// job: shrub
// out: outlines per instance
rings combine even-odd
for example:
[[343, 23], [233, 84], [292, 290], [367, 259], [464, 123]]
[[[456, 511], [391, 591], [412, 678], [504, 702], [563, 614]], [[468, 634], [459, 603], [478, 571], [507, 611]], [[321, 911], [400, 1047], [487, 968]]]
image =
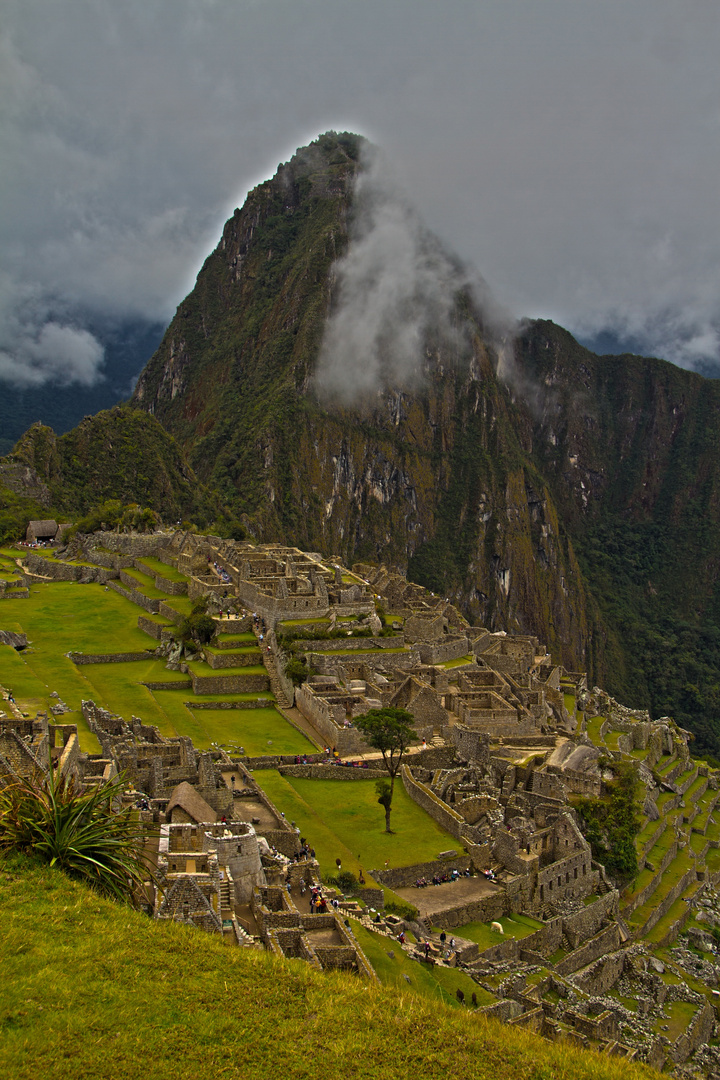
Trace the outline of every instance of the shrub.
[[338, 888], [345, 895], [353, 895], [360, 887], [357, 877], [350, 871], [340, 871], [336, 876], [327, 879], [329, 884], [331, 884]]
[[387, 900], [384, 906], [384, 910], [389, 913], [394, 914], [401, 918], [411, 921], [417, 920], [418, 914], [418, 909], [410, 903], [397, 900]]
[[118, 809], [124, 786], [123, 776], [110, 782], [83, 790], [77, 783], [62, 776], [58, 781], [51, 771], [46, 777], [30, 779], [22, 778], [9, 782], [0, 791], [0, 851], [33, 854], [73, 876], [84, 879], [104, 893], [132, 902], [136, 891], [151, 874], [143, 861], [142, 830], [131, 808]]
[[207, 613], [208, 600], [202, 596], [195, 601], [190, 613], [179, 625], [176, 637], [185, 644], [195, 643], [201, 645], [209, 644], [216, 634], [216, 629], [214, 621]]

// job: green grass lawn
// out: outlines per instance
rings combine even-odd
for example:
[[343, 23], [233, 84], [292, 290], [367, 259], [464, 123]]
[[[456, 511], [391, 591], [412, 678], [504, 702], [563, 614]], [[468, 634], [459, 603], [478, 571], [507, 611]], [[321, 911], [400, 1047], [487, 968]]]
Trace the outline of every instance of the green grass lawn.
[[138, 560], [142, 566], [146, 568], [146, 572], [163, 577], [167, 580], [174, 582], [187, 582], [189, 579], [175, 568], [166, 564], [157, 558], [145, 556]]
[[467, 655], [456, 659], [447, 661], [440, 665], [441, 666], [448, 670], [474, 663], [474, 655]]
[[456, 996], [456, 991], [461, 988], [469, 1006], [472, 993], [475, 991], [479, 1007], [494, 1003], [498, 999], [473, 981], [471, 977], [461, 970], [420, 963], [411, 959], [394, 940], [385, 936], [368, 930], [355, 920], [351, 920], [351, 930], [384, 986], [393, 986], [405, 992], [409, 989], [414, 992], [457, 1008], [462, 1008]]
[[184, 617], [190, 615], [194, 601], [186, 596], [167, 596], [164, 600], [165, 604]]
[[628, 923], [634, 926], [642, 927], [662, 900], [679, 881], [684, 874], [694, 863], [693, 857], [685, 850], [681, 850], [663, 873], [659, 885], [650, 898], [630, 916]]
[[455, 928], [456, 935], [477, 943], [482, 950], [501, 943], [508, 937], [519, 939], [526, 937], [542, 928], [542, 922], [521, 914], [514, 914], [510, 916], [503, 917], [498, 921], [503, 925], [504, 935], [491, 929], [491, 923], [473, 922]]
[[386, 859], [392, 868], [435, 859], [439, 852], [461, 848], [457, 840], [435, 823], [431, 817], [409, 798], [401, 782], [395, 784], [391, 823], [396, 832], [387, 835], [384, 830], [384, 810], [378, 805], [374, 780], [308, 780], [281, 776], [276, 770], [256, 770], [253, 776], [287, 818], [295, 821], [316, 851], [323, 873], [333, 873], [337, 857], [341, 859], [343, 868], [358, 874], [359, 870], [383, 869]]
[[586, 732], [591, 741], [597, 746], [601, 746], [600, 730], [607, 717], [601, 716], [596, 716], [586, 720]]
[[263, 674], [267, 674], [263, 665], [254, 665], [239, 667], [219, 668], [215, 669], [211, 668], [208, 664], [202, 661], [193, 661], [187, 665], [189, 671], [198, 676], [203, 677], [218, 677]]
[[[201, 749], [209, 746], [211, 742], [241, 745], [248, 756], [276, 755], [299, 755], [315, 753], [315, 746], [302, 733], [295, 728], [274, 708], [212, 710], [208, 709], [190, 710], [194, 722], [198, 730], [192, 736], [194, 745]], [[178, 734], [191, 734], [188, 730]]]

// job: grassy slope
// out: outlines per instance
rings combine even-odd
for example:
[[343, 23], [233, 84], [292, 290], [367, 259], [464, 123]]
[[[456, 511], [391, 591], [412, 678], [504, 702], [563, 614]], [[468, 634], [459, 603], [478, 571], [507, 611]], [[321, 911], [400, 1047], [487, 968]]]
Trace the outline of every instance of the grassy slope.
[[295, 821], [316, 851], [323, 873], [334, 873], [336, 858], [341, 859], [343, 869], [358, 874], [360, 870], [382, 869], [386, 860], [394, 867], [434, 859], [439, 852], [458, 847], [458, 842], [431, 819], [429, 815], [410, 799], [401, 784], [395, 784], [391, 824], [395, 831], [391, 836], [384, 832], [384, 811], [378, 806], [374, 781], [306, 780], [281, 776], [276, 770], [257, 770], [253, 776], [287, 818]]
[[261, 952], [229, 949], [212, 936], [173, 924], [156, 923], [99, 897], [52, 870], [15, 863], [0, 875], [2, 978], [0, 982], [0, 1013], [3, 1033], [0, 1056], [4, 1074], [18, 1080], [37, 1078], [136, 1080], [142, 1061], [142, 1072], [159, 1080], [246, 1075], [290, 1080], [321, 1075], [361, 1078], [421, 1078], [448, 1074], [485, 1080], [638, 1080], [659, 1075], [646, 1068], [560, 1044], [549, 1044], [527, 1033], [402, 991], [370, 987], [349, 975], [320, 975], [300, 961], [279, 961]]

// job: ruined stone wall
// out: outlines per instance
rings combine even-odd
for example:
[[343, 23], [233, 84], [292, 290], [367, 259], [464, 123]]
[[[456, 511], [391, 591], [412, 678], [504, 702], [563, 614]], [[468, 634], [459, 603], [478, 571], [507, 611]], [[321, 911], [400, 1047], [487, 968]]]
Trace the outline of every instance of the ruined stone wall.
[[425, 878], [431, 880], [434, 875], [442, 875], [456, 869], [461, 872], [472, 868], [473, 862], [472, 858], [466, 855], [455, 854], [454, 858], [439, 859], [409, 866], [385, 870], [371, 870], [372, 878], [384, 886], [392, 890], [414, 886], [418, 879]]
[[[326, 744], [337, 749], [342, 756], [365, 753], [368, 748], [357, 729], [345, 727], [335, 719], [333, 713], [336, 709], [322, 697], [314, 694], [305, 684], [297, 688], [295, 695], [295, 704], [304, 717], [314, 726]], [[345, 716], [344, 710], [338, 708], [344, 722]]]
[[269, 692], [270, 688], [269, 677], [265, 674], [241, 674], [234, 676], [199, 676], [191, 672], [194, 694], [212, 694], [227, 693], [232, 694], [240, 692]]
[[402, 765], [400, 774], [404, 787], [411, 799], [423, 808], [440, 825], [460, 841], [468, 827], [463, 817], [440, 799], [431, 789], [414, 778], [408, 766]]
[[626, 954], [624, 949], [601, 957], [585, 970], [573, 976], [573, 981], [579, 989], [588, 994], [597, 996], [606, 994], [617, 982], [624, 970]]
[[462, 725], [456, 724], [449, 729], [449, 736], [456, 748], [460, 758], [476, 763], [486, 763], [489, 758], [489, 734]]
[[566, 769], [561, 769], [556, 766], [548, 766], [547, 773], [559, 776], [567, 792], [598, 798], [602, 792], [602, 782], [600, 778]]
[[597, 876], [593, 874], [591, 867], [591, 852], [587, 850], [556, 861], [538, 872], [537, 881], [540, 902], [558, 902], [569, 897], [589, 895], [595, 885]]
[[79, 782], [81, 778], [81, 754], [80, 745], [77, 733], [73, 733], [66, 742], [58, 763], [57, 772], [58, 777], [62, 776]]
[[318, 764], [292, 764], [280, 767], [280, 774], [307, 779], [321, 779], [342, 781], [386, 779], [389, 775], [384, 768], [368, 769], [352, 767]]
[[142, 652], [101, 654], [88, 654], [73, 652], [67, 654], [74, 664], [78, 666], [94, 664], [134, 662], [146, 661], [152, 659], [154, 655], [154, 650], [150, 649]]
[[159, 623], [152, 619], [147, 618], [144, 616], [138, 616], [137, 622], [138, 628], [157, 640], [162, 640], [162, 634], [164, 627]]
[[558, 962], [555, 966], [555, 971], [561, 975], [568, 975], [588, 965], [599, 958], [618, 949], [621, 943], [620, 929], [617, 923], [612, 923], [584, 944]]
[[426, 643], [418, 642], [417, 647], [423, 664], [438, 664], [457, 659], [470, 654], [470, 643], [466, 637], [462, 636], [440, 642]]

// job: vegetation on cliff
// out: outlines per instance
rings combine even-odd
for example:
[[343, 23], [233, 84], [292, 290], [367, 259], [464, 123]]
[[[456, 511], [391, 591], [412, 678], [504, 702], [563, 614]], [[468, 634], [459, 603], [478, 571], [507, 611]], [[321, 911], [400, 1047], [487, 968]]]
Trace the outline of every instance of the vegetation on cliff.
[[175, 440], [154, 417], [130, 408], [119, 406], [88, 418], [67, 434], [58, 437], [51, 428], [36, 423], [23, 435], [10, 454], [0, 460], [0, 542], [22, 536], [29, 519], [49, 517], [77, 521], [80, 531], [90, 531], [102, 527], [149, 527], [159, 518], [171, 524], [187, 519], [202, 528], [212, 524], [220, 535], [245, 536], [244, 530], [233, 514], [225, 509], [216, 495], [199, 481]]

